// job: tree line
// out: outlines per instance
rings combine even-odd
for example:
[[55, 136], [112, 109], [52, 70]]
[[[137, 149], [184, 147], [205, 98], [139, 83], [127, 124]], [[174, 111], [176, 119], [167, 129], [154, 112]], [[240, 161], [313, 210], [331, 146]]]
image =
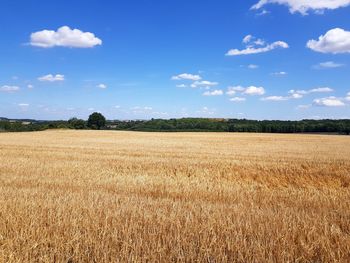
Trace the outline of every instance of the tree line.
[[206, 132], [248, 132], [271, 133], [313, 133], [350, 134], [350, 119], [345, 119], [335, 120], [331, 119], [315, 120], [308, 119], [297, 121], [263, 120], [231, 119], [190, 118], [172, 119], [130, 120], [132, 121], [108, 120], [101, 114], [95, 112], [89, 116], [87, 121], [81, 119], [73, 118], [67, 121], [33, 121], [28, 124], [29, 121], [25, 122], [21, 121], [12, 122], [5, 120], [0, 121], [0, 131], [29, 131], [64, 128], [69, 129], [94, 129], [140, 131], [151, 131], [178, 132], [184, 131], [189, 132], [195, 131]]

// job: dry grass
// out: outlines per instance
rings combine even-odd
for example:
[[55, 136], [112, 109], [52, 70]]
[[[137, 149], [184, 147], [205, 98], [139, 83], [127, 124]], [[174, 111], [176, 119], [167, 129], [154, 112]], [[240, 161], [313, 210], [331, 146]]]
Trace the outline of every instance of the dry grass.
[[44, 131], [46, 132], [0, 134], [0, 262], [242, 262], [350, 262], [350, 138], [343, 136], [195, 133], [144, 133], [93, 131]]

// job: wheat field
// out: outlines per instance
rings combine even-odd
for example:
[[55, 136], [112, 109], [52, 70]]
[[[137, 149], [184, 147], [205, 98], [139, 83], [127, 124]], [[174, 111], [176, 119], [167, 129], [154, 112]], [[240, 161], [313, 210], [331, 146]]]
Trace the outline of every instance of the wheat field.
[[350, 138], [345, 136], [207, 133], [159, 133], [57, 130], [27, 133], [0, 133], [0, 262], [350, 262]]

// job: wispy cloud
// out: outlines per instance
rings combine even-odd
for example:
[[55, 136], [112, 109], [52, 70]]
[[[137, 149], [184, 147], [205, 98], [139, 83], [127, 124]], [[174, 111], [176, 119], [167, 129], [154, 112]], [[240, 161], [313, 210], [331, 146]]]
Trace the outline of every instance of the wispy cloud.
[[246, 98], [244, 97], [233, 97], [229, 99], [231, 102], [242, 102], [246, 101]]
[[175, 80], [185, 80], [198, 81], [202, 79], [200, 75], [191, 74], [187, 73], [183, 73], [178, 75], [172, 76], [172, 78], [170, 79]]
[[289, 48], [289, 46], [286, 42], [282, 41], [278, 41], [274, 42], [271, 44], [266, 44], [264, 40], [260, 39], [254, 40], [254, 37], [251, 35], [246, 35], [248, 36], [244, 37], [242, 42], [246, 45], [245, 49], [240, 50], [238, 49], [233, 49], [229, 50], [226, 54], [226, 56], [233, 56], [246, 55], [262, 53], [268, 52], [273, 50], [277, 48], [281, 48], [284, 49]]
[[325, 9], [336, 9], [341, 7], [345, 7], [349, 5], [350, 5], [350, 0], [321, 0], [323, 1], [317, 0], [260, 0], [260, 1], [251, 7], [251, 9], [253, 9], [257, 10], [263, 8], [265, 5], [270, 4], [278, 4], [288, 6], [291, 13], [294, 13], [298, 12], [302, 14], [303, 15], [307, 15], [309, 11], [313, 11], [317, 14], [321, 14], [323, 13]]
[[225, 93], [221, 90], [214, 90], [210, 91], [205, 91], [203, 94], [203, 96], [220, 96], [224, 94]]
[[271, 73], [271, 75], [276, 76], [283, 76], [287, 75], [287, 72], [283, 71], [278, 71], [280, 72], [275, 72]]
[[19, 91], [21, 89], [17, 86], [13, 86], [5, 85], [0, 87], [0, 91], [3, 92], [11, 93]]
[[211, 87], [216, 86], [220, 83], [216, 82], [213, 82], [204, 80], [202, 81], [196, 81], [193, 83], [191, 85], [192, 88], [203, 87]]
[[314, 69], [328, 69], [337, 68], [345, 66], [345, 64], [337, 63], [332, 61], [328, 61], [326, 62], [322, 62], [318, 64], [313, 66]]

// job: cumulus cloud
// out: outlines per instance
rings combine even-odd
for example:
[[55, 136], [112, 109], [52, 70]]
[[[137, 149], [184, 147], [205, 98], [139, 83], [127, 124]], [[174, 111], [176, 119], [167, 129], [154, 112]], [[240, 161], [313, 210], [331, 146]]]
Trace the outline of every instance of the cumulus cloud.
[[185, 88], [188, 86], [184, 84], [179, 84], [175, 86], [178, 88]]
[[106, 85], [102, 83], [96, 86], [101, 89], [106, 89], [107, 87], [107, 85]]
[[98, 45], [102, 45], [102, 40], [98, 38], [92, 33], [88, 32], [84, 32], [78, 29], [72, 29], [67, 26], [63, 26], [59, 28], [58, 27], [57, 31], [51, 30], [44, 30], [32, 33], [30, 37], [30, 44], [33, 46], [45, 48], [60, 47], [85, 48], [91, 48]]
[[285, 49], [290, 47], [289, 46], [286, 42], [280, 41], [273, 42], [272, 44], [265, 44], [265, 41], [264, 41], [260, 39], [254, 40], [255, 38], [251, 35], [247, 35], [247, 36], [243, 38], [242, 43], [246, 44], [246, 48], [241, 50], [237, 49], [233, 49], [229, 50], [226, 54], [226, 56], [231, 56], [248, 55], [253, 54], [264, 53], [273, 50], [277, 48], [281, 48]]
[[240, 93], [244, 95], [261, 95], [265, 94], [265, 89], [262, 87], [258, 87], [254, 86], [244, 87], [239, 85], [237, 86], [232, 86], [228, 87], [228, 89], [226, 93], [228, 96], [232, 96], [236, 94], [236, 93]]
[[38, 78], [39, 81], [45, 82], [45, 81], [49, 82], [64, 81], [65, 78], [64, 75], [59, 74], [53, 75], [54, 74], [49, 74]]
[[341, 53], [350, 53], [350, 32], [340, 28], [336, 28], [329, 30], [325, 35], [321, 35], [318, 39], [319, 40], [309, 40], [307, 43], [307, 47], [314, 51], [324, 53], [340, 54]]
[[0, 90], [1, 92], [5, 92], [10, 93], [19, 91], [21, 89], [17, 86], [13, 86], [6, 85], [2, 86], [1, 85]]
[[230, 101], [235, 102], [241, 102], [246, 101], [246, 98], [242, 97], [233, 97], [229, 99]]
[[227, 95], [232, 96], [236, 94], [237, 92], [241, 92], [245, 91], [245, 88], [241, 86], [232, 86], [228, 87], [228, 89], [226, 93]]
[[191, 85], [192, 88], [203, 87], [211, 87], [216, 86], [220, 83], [216, 82], [213, 82], [204, 80], [202, 81], [196, 81], [193, 83]]
[[33, 89], [35, 87], [31, 84], [28, 84], [27, 87], [29, 89]]
[[340, 99], [333, 96], [329, 97], [316, 99], [313, 101], [313, 104], [317, 106], [332, 107], [336, 107], [345, 106], [345, 103]]
[[218, 96], [223, 95], [223, 91], [221, 90], [215, 90], [211, 91], [207, 91], [203, 93], [203, 96]]
[[331, 10], [350, 5], [350, 0], [260, 0], [259, 2], [254, 5], [253, 5], [251, 9], [256, 9], [254, 10], [260, 9], [266, 5], [269, 4], [278, 4], [288, 6], [291, 13], [295, 13], [298, 12], [302, 14], [303, 15], [307, 15], [309, 11], [314, 11], [318, 14], [319, 14], [323, 13], [325, 9], [331, 9]]
[[299, 99], [303, 98], [303, 94], [297, 93], [293, 93], [289, 92], [290, 94], [289, 98], [294, 99]]
[[187, 73], [182, 73], [184, 74], [180, 74], [172, 77], [171, 79], [174, 80], [185, 80], [198, 81], [202, 79], [201, 76]]
[[325, 61], [327, 62], [322, 62], [318, 64], [313, 66], [313, 68], [318, 69], [324, 69], [337, 68], [345, 66], [344, 64], [338, 63], [331, 61]]
[[265, 93], [265, 89], [262, 87], [250, 86], [246, 88], [243, 92], [243, 94], [252, 95], [264, 95]]

